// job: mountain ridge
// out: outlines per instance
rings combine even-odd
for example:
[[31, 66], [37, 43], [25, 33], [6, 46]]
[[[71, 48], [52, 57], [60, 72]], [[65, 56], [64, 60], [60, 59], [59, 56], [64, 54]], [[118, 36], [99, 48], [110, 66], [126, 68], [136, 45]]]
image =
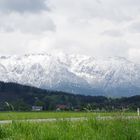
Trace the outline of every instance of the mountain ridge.
[[15, 82], [21, 84], [47, 89], [61, 91], [78, 94], [91, 95], [117, 96], [126, 96], [139, 95], [140, 85], [140, 65], [132, 62], [124, 58], [114, 57], [115, 58], [97, 59], [93, 57], [82, 55], [69, 55], [60, 53], [62, 54], [28, 54], [20, 56], [0, 56], [0, 81], [9, 82]]

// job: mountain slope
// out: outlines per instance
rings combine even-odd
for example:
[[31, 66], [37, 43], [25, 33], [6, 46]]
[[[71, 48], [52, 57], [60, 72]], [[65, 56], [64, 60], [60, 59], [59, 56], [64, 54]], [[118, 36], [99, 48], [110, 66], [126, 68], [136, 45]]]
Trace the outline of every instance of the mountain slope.
[[128, 96], [133, 95], [140, 94], [139, 89], [140, 91], [140, 67], [139, 65], [129, 61], [124, 58], [110, 58], [102, 60], [91, 57], [79, 55], [69, 55], [61, 54], [55, 55], [41, 54], [36, 55], [12, 56], [0, 56], [0, 81], [9, 82], [14, 82], [38, 87], [48, 89], [61, 91], [80, 94], [96, 95], [117, 96]]

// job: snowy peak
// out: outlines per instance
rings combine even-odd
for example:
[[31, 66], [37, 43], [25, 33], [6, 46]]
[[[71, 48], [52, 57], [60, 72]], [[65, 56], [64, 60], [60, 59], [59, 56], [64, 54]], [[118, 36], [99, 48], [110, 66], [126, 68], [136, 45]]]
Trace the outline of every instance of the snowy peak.
[[42, 88], [50, 89], [55, 90], [60, 90], [73, 93], [82, 94], [96, 95], [117, 96], [127, 96], [139, 94], [140, 84], [140, 66], [124, 58], [117, 57], [104, 59], [97, 59], [89, 56], [77, 55], [67, 55], [62, 53], [54, 55], [46, 54], [35, 54], [19, 56], [0, 56], [0, 81], [10, 82], [14, 82], [22, 84], [30, 85]]

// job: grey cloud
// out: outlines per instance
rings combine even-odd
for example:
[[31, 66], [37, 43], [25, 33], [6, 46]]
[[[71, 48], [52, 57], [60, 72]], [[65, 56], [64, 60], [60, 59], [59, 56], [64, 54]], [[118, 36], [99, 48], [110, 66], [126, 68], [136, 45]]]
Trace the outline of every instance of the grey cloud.
[[35, 12], [44, 10], [48, 10], [48, 6], [47, 8], [45, 1], [46, 3], [46, 0], [0, 0], [0, 11], [3, 12], [9, 12], [13, 11], [20, 12]]
[[23, 15], [16, 13], [12, 13], [7, 16], [3, 15], [3, 17], [1, 14], [0, 25], [0, 31], [3, 32], [10, 32], [19, 31], [25, 33], [29, 33], [33, 34], [36, 33], [40, 33], [48, 31], [52, 31], [54, 32], [56, 27], [54, 23], [50, 17], [45, 14], [47, 13], [37, 14], [21, 14]]

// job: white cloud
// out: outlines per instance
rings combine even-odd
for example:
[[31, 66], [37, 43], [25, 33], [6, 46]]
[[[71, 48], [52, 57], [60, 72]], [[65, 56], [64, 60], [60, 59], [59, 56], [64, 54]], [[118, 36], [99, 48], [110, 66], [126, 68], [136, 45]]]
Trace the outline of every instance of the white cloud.
[[140, 33], [140, 21], [139, 20], [135, 20], [137, 21], [132, 22], [129, 27], [129, 31], [132, 33]]
[[123, 36], [122, 32], [118, 30], [105, 30], [102, 34], [102, 35], [106, 35], [112, 37], [118, 37]]
[[139, 15], [140, 2], [137, 0], [131, 1], [133, 0], [116, 0], [118, 1], [110, 0], [99, 0], [101, 1], [95, 0], [78, 0], [80, 1], [70, 0], [49, 0], [50, 5], [52, 6], [54, 11], [57, 11], [57, 13], [64, 15], [68, 18], [70, 17], [73, 18], [82, 18], [84, 19], [99, 18], [111, 20], [122, 22], [122, 21], [129, 20], [133, 19], [136, 15]]
[[[11, 54], [34, 53], [58, 51], [62, 51], [68, 53], [78, 53], [90, 55], [98, 57], [120, 56], [135, 60], [132, 56], [137, 52], [135, 50], [140, 50], [140, 42], [139, 40], [140, 36], [139, 32], [140, 10], [140, 0], [118, 0], [116, 1], [110, 0], [48, 0], [46, 1], [42, 0], [28, 0], [32, 3], [29, 4], [25, 1], [20, 2], [17, 0], [13, 1], [14, 6], [10, 4], [12, 0], [4, 0], [8, 3], [5, 5], [0, 3], [0, 45], [0, 50], [1, 54]], [[41, 4], [37, 4], [38, 1]], [[20, 7], [16, 6], [20, 4]], [[31, 6], [33, 3], [33, 7]], [[5, 47], [4, 49], [1, 47]], [[138, 60], [138, 54], [137, 57]]]
[[134, 61], [139, 63], [140, 57], [140, 49], [130, 48], [129, 51], [129, 58]]

